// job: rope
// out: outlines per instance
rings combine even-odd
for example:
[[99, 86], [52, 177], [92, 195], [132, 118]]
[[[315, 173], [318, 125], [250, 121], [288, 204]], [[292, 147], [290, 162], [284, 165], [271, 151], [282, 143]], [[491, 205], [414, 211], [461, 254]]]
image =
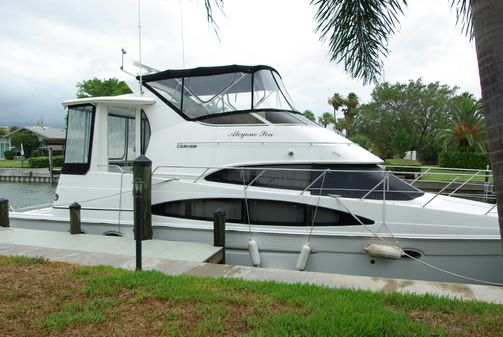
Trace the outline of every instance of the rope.
[[328, 170], [324, 172], [323, 175], [321, 186], [318, 196], [317, 202], [314, 213], [311, 226], [310, 231], [308, 235], [307, 243], [310, 243], [310, 239], [312, 235], [312, 233], [314, 226], [315, 221], [317, 214], [318, 209], [321, 197], [321, 195], [324, 185], [325, 178], [327, 173], [330, 170]]
[[399, 250], [384, 238], [377, 233], [376, 233], [366, 225], [345, 206], [340, 199], [339, 196], [334, 196], [337, 200], [344, 208], [347, 212], [351, 214], [364, 228], [388, 245], [394, 249], [398, 251], [409, 258], [426, 266], [436, 270], [447, 274], [453, 276], [466, 280], [472, 281], [488, 285], [499, 286], [503, 286], [503, 283], [493, 282], [478, 279], [458, 274], [441, 268], [433, 265], [424, 261], [418, 259], [402, 251], [401, 249]]
[[243, 179], [243, 184], [244, 192], [245, 204], [247, 217], [249, 232], [250, 238], [252, 238], [252, 233], [250, 219], [248, 203], [247, 194], [247, 190], [245, 182], [245, 179], [244, 170], [241, 170], [241, 174]]

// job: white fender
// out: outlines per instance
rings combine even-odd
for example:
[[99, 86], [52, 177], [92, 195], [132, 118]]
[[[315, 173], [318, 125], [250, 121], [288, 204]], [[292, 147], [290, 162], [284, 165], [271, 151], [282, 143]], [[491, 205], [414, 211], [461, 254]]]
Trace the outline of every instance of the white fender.
[[260, 258], [257, 242], [252, 238], [251, 237], [248, 243], [248, 248], [253, 265], [256, 267], [260, 266]]
[[296, 268], [301, 271], [305, 270], [310, 254], [311, 249], [310, 248], [309, 244], [306, 243], [302, 248], [296, 265]]
[[369, 256], [381, 258], [394, 259], [400, 259], [404, 253], [401, 248], [385, 244], [380, 244], [374, 243], [366, 246], [364, 249]]

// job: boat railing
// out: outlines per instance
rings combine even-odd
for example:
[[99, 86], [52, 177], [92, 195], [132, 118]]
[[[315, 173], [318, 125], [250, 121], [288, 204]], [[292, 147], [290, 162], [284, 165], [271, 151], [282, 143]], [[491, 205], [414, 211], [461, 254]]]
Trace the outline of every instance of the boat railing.
[[429, 192], [470, 199], [491, 203], [495, 203], [495, 195], [492, 171], [488, 169], [474, 169], [452, 168], [447, 168], [428, 166], [412, 166], [390, 165], [385, 168], [392, 172], [410, 184], [424, 191]]
[[[464, 198], [491, 203], [495, 203], [492, 174], [491, 170], [476, 170], [432, 167], [404, 166], [381, 166], [377, 169], [370, 170], [366, 169], [317, 169], [273, 167], [242, 167], [160, 166], [154, 169], [153, 176], [161, 177], [182, 175], [190, 178], [193, 183], [198, 183], [213, 173], [223, 170], [236, 171], [233, 184], [242, 184], [244, 189], [254, 186], [299, 190], [299, 194], [303, 195], [308, 191], [315, 195], [342, 194], [342, 196], [350, 194], [362, 200], [370, 198], [374, 199], [393, 200], [394, 193], [422, 194], [426, 191], [435, 194], [421, 207], [425, 207], [440, 195], [445, 195]], [[331, 174], [344, 173], [369, 173], [378, 175], [371, 186], [364, 187], [358, 186], [322, 186], [321, 180]], [[409, 184], [413, 188], [405, 189], [390, 189], [390, 181], [392, 177], [402, 180]], [[491, 207], [485, 214], [492, 212], [495, 207]], [[293, 172], [301, 172], [305, 173], [296, 176]], [[198, 172], [191, 174], [186, 172]]]

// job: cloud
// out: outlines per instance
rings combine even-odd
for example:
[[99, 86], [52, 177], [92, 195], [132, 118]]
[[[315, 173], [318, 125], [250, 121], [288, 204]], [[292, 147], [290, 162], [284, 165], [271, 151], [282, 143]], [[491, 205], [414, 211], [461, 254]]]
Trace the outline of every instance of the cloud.
[[[332, 111], [326, 100], [336, 91], [344, 95], [354, 91], [364, 102], [369, 100], [372, 86], [363, 86], [360, 81], [351, 79], [343, 70], [343, 66], [329, 62], [327, 45], [320, 42], [314, 31], [313, 17], [315, 8], [306, 1], [277, 1], [259, 0], [225, 1], [225, 17], [215, 9], [221, 37], [221, 43], [207, 23], [203, 1], [150, 0], [141, 2], [142, 48], [142, 62], [160, 69], [235, 64], [265, 64], [273, 66], [280, 72], [298, 109], [302, 111], [309, 109], [320, 115], [325, 111]], [[129, 79], [127, 75], [119, 71], [122, 47], [126, 49], [126, 69], [136, 72], [131, 63], [139, 58], [137, 0], [70, 0], [25, 0], [16, 2], [0, 2], [0, 11], [3, 15], [0, 25], [0, 71], [3, 80], [0, 84], [0, 125], [12, 124], [25, 125], [35, 124], [42, 116], [48, 125], [62, 126], [64, 112], [61, 107], [61, 101], [75, 97], [75, 83], [95, 77]], [[391, 54], [385, 61], [386, 80], [392, 82], [423, 78], [425, 82], [436, 81], [459, 87], [480, 96], [475, 50], [460, 33], [447, 6], [441, 7], [436, 0], [423, 0], [410, 3], [401, 31], [390, 43]]]

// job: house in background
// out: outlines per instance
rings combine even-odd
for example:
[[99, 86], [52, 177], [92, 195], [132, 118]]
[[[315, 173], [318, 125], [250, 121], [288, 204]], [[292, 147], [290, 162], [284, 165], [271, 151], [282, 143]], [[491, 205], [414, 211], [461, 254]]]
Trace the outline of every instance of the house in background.
[[0, 138], [0, 159], [4, 159], [4, 151], [11, 150], [18, 151], [21, 149], [15, 149], [11, 143], [12, 136], [21, 131], [25, 130], [35, 135], [40, 140], [40, 149], [42, 154], [47, 155], [49, 150], [52, 149], [53, 155], [63, 155], [66, 135], [66, 129], [53, 128], [44, 126], [31, 126], [29, 127], [22, 127], [1, 137]]

